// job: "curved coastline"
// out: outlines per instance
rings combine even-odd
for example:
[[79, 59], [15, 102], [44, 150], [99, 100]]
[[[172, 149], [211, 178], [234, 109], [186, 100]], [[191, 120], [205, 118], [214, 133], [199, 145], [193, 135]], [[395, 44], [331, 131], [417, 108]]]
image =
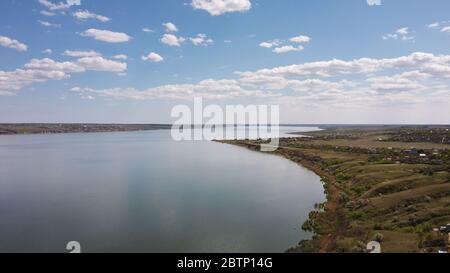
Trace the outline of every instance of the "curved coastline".
[[[288, 253], [298, 253], [319, 252], [324, 253], [333, 248], [338, 233], [332, 234], [324, 234], [321, 227], [314, 223], [318, 217], [326, 216], [327, 218], [336, 214], [339, 218], [339, 214], [337, 211], [339, 200], [339, 192], [336, 184], [336, 180], [335, 176], [327, 172], [305, 156], [293, 156], [289, 153], [289, 149], [285, 147], [280, 147], [277, 151], [268, 153], [273, 155], [277, 155], [294, 162], [312, 172], [316, 174], [322, 181], [326, 198], [324, 203], [320, 204], [315, 204], [316, 209], [310, 212], [307, 221], [303, 224], [302, 229], [313, 233], [313, 238], [309, 240], [300, 241], [298, 245], [290, 247], [285, 251]], [[221, 140], [216, 142], [238, 146], [260, 152], [260, 144], [248, 143], [250, 142], [239, 140]], [[296, 135], [301, 133], [292, 133]]]
[[[367, 242], [376, 241], [381, 244], [383, 253], [435, 253], [449, 249], [450, 243], [447, 232], [450, 214], [448, 207], [441, 205], [450, 197], [449, 171], [450, 143], [443, 143], [448, 137], [448, 128], [440, 126], [424, 126], [368, 126], [331, 129], [315, 133], [305, 133], [313, 138], [280, 138], [278, 150], [273, 153], [284, 157], [309, 169], [321, 177], [326, 191], [327, 202], [317, 207], [302, 228], [315, 233], [313, 240], [303, 241], [298, 245], [287, 252], [332, 252], [367, 253]], [[261, 145], [267, 143], [261, 140], [248, 140], [246, 141], [229, 141], [228, 143], [259, 151]]]

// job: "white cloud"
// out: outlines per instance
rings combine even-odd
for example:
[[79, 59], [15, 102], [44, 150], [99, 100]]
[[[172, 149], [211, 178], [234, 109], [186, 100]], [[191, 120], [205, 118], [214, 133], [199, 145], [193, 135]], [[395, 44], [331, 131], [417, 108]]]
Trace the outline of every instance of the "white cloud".
[[118, 88], [99, 90], [88, 88], [77, 88], [77, 92], [84, 95], [90, 95], [104, 97], [121, 98], [141, 100], [158, 99], [190, 100], [195, 97], [201, 97], [205, 99], [229, 99], [247, 97], [247, 98], [262, 97], [266, 98], [271, 97], [276, 97], [277, 95], [270, 92], [266, 92], [258, 90], [247, 90], [242, 88], [236, 80], [223, 79], [221, 80], [207, 79], [194, 84], [178, 84], [166, 85], [140, 90], [133, 88]]
[[44, 6], [48, 9], [53, 11], [54, 10], [66, 10], [70, 8], [72, 6], [77, 6], [81, 5], [81, 0], [68, 0], [65, 2], [54, 3], [48, 0], [39, 0], [38, 2]]
[[164, 26], [166, 32], [178, 32], [178, 29], [176, 25], [170, 22], [166, 22], [168, 23], [163, 23], [163, 27]]
[[207, 35], [203, 34], [199, 34], [195, 37], [189, 38], [190, 41], [196, 46], [207, 46], [213, 44], [213, 40], [207, 37]]
[[127, 60], [128, 58], [128, 56], [124, 54], [121, 54], [113, 56], [114, 59], [123, 60]]
[[[188, 100], [200, 96], [205, 99], [220, 100], [247, 98], [253, 101], [260, 99], [268, 103], [291, 105], [296, 109], [302, 109], [321, 107], [333, 113], [339, 113], [338, 108], [345, 109], [355, 115], [358, 109], [367, 109], [371, 107], [384, 107], [395, 104], [395, 110], [402, 105], [423, 105], [427, 103], [440, 103], [448, 106], [450, 98], [450, 55], [436, 55], [428, 53], [417, 52], [412, 54], [395, 58], [363, 58], [351, 60], [334, 59], [314, 62], [299, 63], [285, 66], [266, 68], [254, 71], [236, 72], [232, 78], [216, 80], [208, 79], [191, 84], [168, 84], [145, 89], [127, 88], [94, 89], [77, 87], [72, 90], [81, 96], [102, 97], [143, 100], [148, 99]], [[32, 60], [22, 68], [7, 72], [0, 71], [0, 95], [13, 95], [19, 90], [32, 84], [53, 80], [60, 80], [68, 78], [74, 73], [80, 73], [89, 70], [111, 71], [119, 75], [125, 73], [120, 69], [126, 69], [126, 64], [120, 65], [111, 63], [101, 57], [88, 57], [68, 62], [57, 62], [50, 59]], [[149, 61], [156, 61], [155, 56], [150, 54], [142, 59]], [[381, 108], [373, 108], [382, 113]]]
[[260, 43], [259, 46], [265, 48], [271, 48], [277, 46], [279, 46], [281, 43], [281, 41], [277, 39], [273, 40], [272, 40]]
[[384, 92], [388, 91], [393, 92], [408, 91], [419, 90], [425, 88], [425, 87], [417, 81], [407, 77], [403, 74], [398, 75], [390, 76], [385, 76], [369, 78], [367, 81], [371, 83], [371, 89], [378, 91], [382, 91]]
[[408, 35], [409, 33], [409, 28], [407, 27], [403, 27], [405, 28], [401, 28], [396, 31], [397, 34], [402, 35]]
[[435, 22], [430, 24], [429, 23], [428, 28], [434, 29], [439, 28], [440, 24], [439, 22]]
[[198, 9], [207, 11], [209, 13], [213, 16], [218, 16], [227, 13], [238, 12], [242, 12], [250, 10], [252, 6], [250, 0], [192, 0], [191, 5], [194, 9]]
[[125, 33], [118, 32], [114, 32], [107, 30], [91, 29], [89, 29], [80, 34], [82, 36], [95, 38], [93, 39], [97, 40], [110, 43], [118, 43], [127, 42], [132, 38]]
[[42, 51], [42, 53], [47, 54], [51, 54], [54, 52], [50, 49], [46, 49]]
[[64, 55], [72, 57], [82, 58], [83, 57], [95, 57], [103, 55], [95, 51], [75, 51], [67, 50], [62, 54]]
[[299, 80], [290, 81], [288, 87], [297, 92], [321, 92], [329, 90], [336, 90], [344, 87], [347, 85], [347, 81], [337, 82], [326, 81], [318, 79], [305, 79], [307, 80], [303, 80], [299, 81]]
[[299, 46], [295, 47], [291, 45], [287, 45], [289, 46], [284, 46], [278, 47], [273, 50], [274, 53], [281, 54], [291, 52], [300, 51], [304, 50], [304, 48], [303, 46]]
[[45, 10], [40, 11], [41, 14], [45, 16], [51, 17], [56, 15], [56, 13]]
[[[351, 106], [360, 105], [383, 105], [387, 103], [407, 104], [412, 103], [421, 103], [432, 100], [437, 101], [442, 100], [442, 94], [446, 93], [446, 98], [450, 98], [450, 55], [436, 55], [418, 52], [410, 55], [388, 59], [380, 59], [362, 58], [351, 61], [335, 60], [314, 62], [259, 70], [252, 72], [236, 72], [240, 77], [239, 82], [244, 86], [273, 91], [290, 90], [301, 93], [290, 95], [283, 95], [283, 103], [300, 102], [310, 106], [315, 104], [326, 105], [334, 102], [336, 106], [354, 104]], [[352, 80], [334, 80], [341, 76], [352, 77]], [[325, 80], [319, 79], [324, 77], [332, 80]], [[402, 73], [393, 74], [397, 71]]]
[[85, 71], [84, 68], [76, 64], [68, 62], [59, 63], [47, 58], [42, 60], [34, 59], [32, 60], [24, 66], [24, 69], [18, 69], [8, 72], [0, 71], [0, 92], [8, 92], [13, 94], [25, 87], [35, 83], [41, 83], [50, 80], [61, 80], [70, 77], [69, 73], [79, 73]]
[[73, 16], [76, 18], [80, 20], [94, 19], [103, 22], [109, 22], [111, 19], [105, 16], [96, 14], [91, 12], [87, 10], [79, 10], [75, 12], [74, 11]]
[[127, 64], [125, 63], [109, 60], [99, 56], [94, 56], [96, 57], [84, 57], [80, 59], [77, 60], [77, 63], [87, 70], [99, 71], [116, 72], [123, 72], [127, 70]]
[[99, 71], [116, 72], [122, 72], [127, 70], [127, 64], [119, 62], [106, 59], [100, 56], [94, 56], [90, 57], [83, 57], [78, 59], [74, 62], [57, 62], [51, 59], [46, 58], [44, 59], [33, 59], [23, 67], [30, 70], [47, 71], [56, 71], [66, 73], [78, 73], [83, 72], [87, 70]]
[[100, 71], [120, 73], [127, 70], [127, 65], [128, 64], [105, 59], [102, 57], [99, 56], [95, 57], [84, 57], [72, 62], [58, 62], [48, 58], [40, 59], [32, 59], [22, 68], [7, 72], [3, 71], [0, 71], [0, 94], [5, 94], [12, 95], [23, 88], [36, 83], [42, 83], [51, 80], [61, 80], [69, 78], [74, 73], [81, 73], [89, 70], [94, 71]]
[[73, 6], [80, 6], [81, 4], [81, 0], [66, 0], [67, 4]]
[[0, 46], [17, 50], [17, 51], [22, 52], [27, 51], [28, 47], [26, 44], [22, 43], [17, 40], [12, 39], [8, 37], [2, 36], [0, 36]]
[[155, 31], [149, 28], [144, 27], [143, 29], [142, 27], [142, 31], [148, 33], [154, 32]]
[[450, 79], [450, 67], [448, 64], [438, 63], [432, 63], [425, 65], [423, 69], [424, 72], [434, 76], [434, 77], [438, 77], [446, 79]]
[[396, 40], [400, 37], [399, 36], [398, 34], [387, 34], [382, 37], [384, 41], [385, 40], [392, 39]]
[[142, 100], [149, 99], [160, 99], [189, 100], [195, 97], [214, 100], [223, 100], [245, 98], [250, 98], [254, 101], [260, 99], [266, 102], [291, 106], [297, 110], [300, 106], [308, 108], [321, 108], [333, 111], [339, 108], [349, 110], [353, 113], [357, 113], [357, 109], [367, 109], [371, 107], [380, 111], [380, 107], [395, 105], [396, 109], [402, 105], [424, 105], [428, 103], [448, 103], [450, 96], [450, 55], [436, 55], [428, 53], [417, 52], [412, 54], [395, 58], [364, 58], [347, 61], [337, 59], [297, 64], [245, 72], [235, 72], [236, 78], [219, 80], [207, 79], [194, 84], [171, 84], [153, 87], [141, 90], [133, 88], [92, 89], [88, 88], [77, 88], [80, 95], [98, 97], [105, 97]]
[[273, 45], [271, 43], [267, 42], [263, 42], [259, 44], [260, 47], [267, 48], [271, 48]]
[[39, 24], [43, 25], [41, 26], [50, 27], [59, 28], [62, 26], [59, 24], [54, 24], [46, 21], [38, 20]]
[[303, 35], [299, 35], [301, 36], [292, 37], [290, 40], [291, 42], [298, 43], [309, 43], [311, 40], [311, 38], [307, 36]]
[[161, 37], [161, 42], [167, 45], [172, 46], [176, 46], [178, 47], [186, 40], [182, 37], [178, 37], [174, 35], [170, 34], [164, 34], [162, 38]]
[[[278, 39], [273, 39], [275, 40], [271, 40], [260, 43], [259, 46], [268, 49], [275, 48], [271, 51], [278, 54], [281, 54], [291, 52], [300, 51], [304, 50], [304, 46], [300, 45], [296, 45], [286, 44], [286, 41]], [[307, 36], [303, 35], [301, 35], [290, 38], [288, 42], [297, 44], [304, 43], [309, 43], [311, 40], [311, 38]]]
[[423, 69], [432, 64], [441, 64], [450, 65], [450, 55], [439, 55], [437, 56], [429, 53], [417, 52], [410, 55], [399, 57], [400, 58], [383, 59], [363, 58], [350, 61], [335, 59], [328, 61], [322, 61], [299, 64], [278, 67], [270, 69], [262, 69], [255, 72], [236, 72], [240, 75], [260, 75], [283, 76], [285, 77], [294, 76], [335, 77], [333, 76], [352, 74], [365, 74], [374, 73], [383, 69], [394, 69], [419, 68]]
[[36, 83], [44, 82], [48, 80], [60, 80], [64, 79], [68, 77], [66, 73], [62, 71], [51, 71], [28, 69], [18, 69], [11, 72], [0, 71], [0, 94], [13, 95], [18, 91], [25, 87], [30, 85]]
[[378, 6], [382, 4], [381, 0], [367, 0], [367, 4], [370, 6]]
[[142, 60], [145, 61], [157, 62], [161, 62], [165, 59], [163, 57], [156, 53], [152, 52], [150, 53], [146, 56], [142, 56]]
[[48, 58], [43, 58], [45, 59], [32, 59], [29, 63], [25, 64], [25, 68], [30, 70], [49, 71], [57, 71], [67, 73], [74, 73], [81, 72], [85, 71], [85, 69], [77, 64], [72, 62], [57, 62], [53, 60]]
[[239, 82], [244, 86], [253, 88], [257, 88], [265, 90], [276, 90], [291, 89], [296, 92], [317, 92], [321, 91], [341, 88], [348, 85], [346, 81], [336, 82], [326, 81], [319, 79], [306, 79], [298, 80], [288, 79], [284, 77], [280, 76], [260, 75], [247, 75], [240, 78]]
[[388, 40], [390, 39], [397, 40], [399, 39], [405, 41], [414, 40], [414, 38], [413, 36], [409, 36], [410, 32], [409, 27], [404, 27], [399, 29], [398, 29], [393, 33], [389, 33], [383, 36], [383, 40]]
[[441, 32], [446, 32], [450, 33], [450, 26], [446, 26], [448, 27], [443, 27], [441, 30]]

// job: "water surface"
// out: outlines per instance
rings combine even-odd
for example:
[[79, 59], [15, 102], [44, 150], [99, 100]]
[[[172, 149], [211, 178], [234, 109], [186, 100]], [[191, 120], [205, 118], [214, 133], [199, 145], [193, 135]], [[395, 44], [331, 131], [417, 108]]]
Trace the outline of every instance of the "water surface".
[[11, 136], [0, 136], [0, 252], [64, 252], [68, 241], [79, 241], [84, 252], [281, 252], [303, 239], [310, 238], [311, 234], [301, 231], [300, 227], [315, 204], [324, 200], [323, 188], [319, 176], [281, 157], [250, 151], [243, 148], [208, 141], [178, 142], [171, 140], [170, 131], [149, 131], [144, 132]]

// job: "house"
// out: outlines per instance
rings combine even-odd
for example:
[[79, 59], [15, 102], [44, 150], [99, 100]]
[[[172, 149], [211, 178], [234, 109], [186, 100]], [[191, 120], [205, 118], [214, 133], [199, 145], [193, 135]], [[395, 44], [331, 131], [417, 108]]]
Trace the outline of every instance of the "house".
[[450, 223], [445, 226], [441, 226], [439, 230], [444, 233], [450, 233]]
[[414, 148], [409, 150], [404, 150], [404, 153], [415, 156], [419, 154], [418, 153], [417, 149]]

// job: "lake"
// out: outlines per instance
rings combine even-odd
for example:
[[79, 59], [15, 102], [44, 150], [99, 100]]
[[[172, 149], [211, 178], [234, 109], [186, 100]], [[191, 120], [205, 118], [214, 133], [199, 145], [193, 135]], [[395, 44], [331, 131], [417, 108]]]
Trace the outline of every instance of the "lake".
[[[315, 204], [325, 201], [323, 186], [318, 176], [302, 167], [284, 158], [230, 145], [207, 141], [173, 141], [169, 131], [158, 131], [82, 134], [0, 136], [0, 252], [67, 252], [66, 245], [69, 241], [79, 241], [83, 252], [282, 252], [295, 245], [301, 240], [310, 238], [312, 234], [304, 232], [300, 228]], [[302, 131], [306, 128], [286, 128], [283, 130]]]

